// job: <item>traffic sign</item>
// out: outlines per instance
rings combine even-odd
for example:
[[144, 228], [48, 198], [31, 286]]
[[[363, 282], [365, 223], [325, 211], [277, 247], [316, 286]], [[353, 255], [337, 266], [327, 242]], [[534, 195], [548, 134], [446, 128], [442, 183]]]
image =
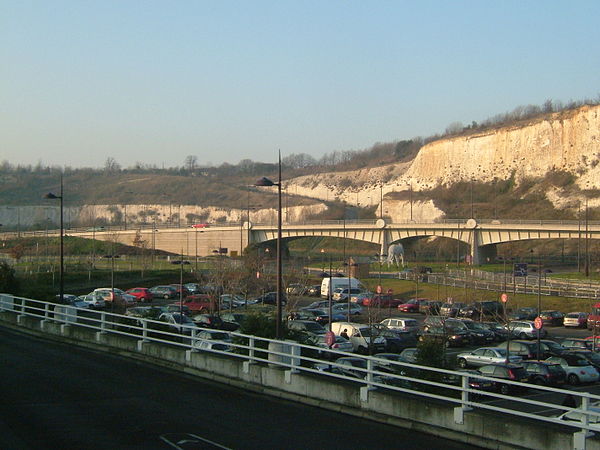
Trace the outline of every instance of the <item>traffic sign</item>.
[[383, 291], [383, 289], [381, 285], [377, 285], [376, 289], [376, 293], [379, 294], [381, 294]]
[[534, 325], [537, 330], [539, 330], [543, 327], [543, 323], [542, 318], [538, 316], [534, 320]]
[[335, 334], [331, 331], [327, 331], [326, 334], [325, 338], [327, 346], [331, 348], [334, 345], [335, 341]]
[[508, 301], [508, 295], [506, 293], [502, 293], [501, 296], [501, 300], [504, 304], [505, 303]]

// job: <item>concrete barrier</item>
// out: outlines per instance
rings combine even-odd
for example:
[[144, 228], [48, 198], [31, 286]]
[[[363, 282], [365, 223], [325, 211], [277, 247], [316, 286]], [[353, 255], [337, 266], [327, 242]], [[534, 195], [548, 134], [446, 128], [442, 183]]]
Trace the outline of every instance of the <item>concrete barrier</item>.
[[[366, 402], [361, 399], [360, 385], [304, 372], [293, 372], [267, 364], [252, 364], [244, 366], [244, 358], [201, 351], [186, 353], [186, 348], [151, 342], [138, 345], [142, 338], [116, 335], [107, 333], [99, 334], [96, 330], [70, 326], [46, 320], [42, 332], [39, 319], [25, 316], [17, 322], [17, 315], [9, 312], [0, 312], [0, 323], [7, 327], [50, 339], [130, 357], [184, 372], [207, 379], [246, 389], [397, 426], [487, 448], [502, 449], [564, 449], [573, 447], [573, 428], [556, 426], [480, 410], [465, 411], [463, 424], [457, 424], [454, 419], [454, 405], [447, 402], [431, 400], [413, 395], [380, 390], [369, 391]], [[586, 449], [600, 450], [600, 441], [592, 438], [586, 440]]]

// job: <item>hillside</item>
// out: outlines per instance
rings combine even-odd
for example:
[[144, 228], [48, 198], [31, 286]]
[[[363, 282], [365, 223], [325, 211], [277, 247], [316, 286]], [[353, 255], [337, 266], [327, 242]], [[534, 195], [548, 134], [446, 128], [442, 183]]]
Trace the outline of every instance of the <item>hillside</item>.
[[[509, 125], [481, 130], [466, 130], [462, 134], [432, 141], [422, 147], [411, 160], [404, 153], [393, 163], [356, 170], [320, 172], [316, 166], [307, 171], [311, 174], [288, 178], [284, 169], [284, 219], [290, 221], [315, 219], [374, 218], [382, 214], [394, 221], [415, 220], [437, 220], [445, 217], [516, 218], [574, 218], [579, 207], [587, 200], [593, 219], [599, 206], [600, 172], [600, 106], [583, 106], [575, 109], [548, 114]], [[253, 222], [274, 220], [276, 209], [275, 190], [252, 187], [259, 174], [273, 177], [274, 164], [256, 164], [246, 167], [229, 166], [213, 171], [206, 169], [184, 172], [153, 170], [66, 170], [64, 177], [66, 215], [69, 223], [84, 225], [129, 221], [185, 222], [189, 221], [240, 222], [250, 215]], [[0, 221], [6, 229], [15, 226], [43, 228], [48, 221], [57, 223], [56, 203], [42, 200], [42, 195], [50, 191], [59, 193], [59, 173], [56, 169], [28, 171], [24, 170], [1, 171], [0, 179]], [[288, 169], [287, 173], [303, 172]]]

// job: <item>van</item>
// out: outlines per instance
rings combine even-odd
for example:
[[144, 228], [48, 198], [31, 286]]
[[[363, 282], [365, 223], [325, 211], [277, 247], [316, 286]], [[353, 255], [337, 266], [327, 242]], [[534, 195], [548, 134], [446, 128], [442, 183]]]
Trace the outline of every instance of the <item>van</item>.
[[333, 322], [331, 325], [332, 332], [337, 336], [341, 336], [345, 329], [349, 341], [353, 344], [353, 351], [362, 354], [369, 354], [370, 341], [373, 340], [373, 349], [375, 353], [385, 351], [386, 343], [385, 337], [379, 336], [379, 331], [377, 328], [373, 328], [373, 338], [371, 333], [372, 329], [368, 325], [364, 324], [349, 322]]
[[358, 288], [366, 290], [362, 284], [359, 280], [353, 277], [326, 277], [322, 279], [321, 288], [321, 298], [327, 298], [331, 294], [338, 288], [347, 289], [350, 287], [350, 289]]

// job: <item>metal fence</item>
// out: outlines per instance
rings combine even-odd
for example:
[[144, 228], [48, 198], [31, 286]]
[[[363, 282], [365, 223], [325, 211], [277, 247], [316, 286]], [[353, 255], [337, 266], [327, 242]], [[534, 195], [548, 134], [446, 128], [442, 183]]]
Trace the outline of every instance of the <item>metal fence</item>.
[[[240, 360], [247, 364], [267, 364], [288, 370], [285, 376], [300, 372], [339, 379], [355, 384], [360, 390], [361, 400], [366, 401], [370, 390], [377, 389], [393, 395], [409, 394], [442, 401], [454, 406], [454, 418], [457, 423], [462, 423], [465, 412], [474, 409], [484, 410], [533, 419], [540, 422], [564, 425], [576, 429], [575, 437], [584, 440], [590, 430], [600, 432], [600, 396], [584, 392], [530, 385], [529, 389], [537, 389], [538, 399], [501, 394], [500, 390], [483, 392], [472, 386], [471, 381], [487, 381], [495, 384], [499, 380], [482, 375], [423, 366], [390, 360], [375, 356], [360, 356], [327, 348], [286, 341], [279, 341], [233, 332], [227, 333], [232, 339], [210, 340], [203, 337], [201, 328], [177, 324], [171, 325], [161, 321], [86, 309], [0, 294], [0, 313], [17, 315], [17, 323], [21, 322], [23, 317], [31, 317], [39, 320], [41, 330], [48, 320], [64, 326], [80, 327], [96, 331], [97, 335], [112, 334], [131, 338], [137, 342], [137, 348], [141, 349], [146, 342], [153, 342], [186, 350], [187, 361], [192, 353], [205, 351]], [[350, 367], [332, 359], [351, 356], [361, 358], [362, 364]], [[565, 412], [580, 413], [581, 420], [577, 421], [561, 420], [558, 416]], [[563, 406], [562, 402], [567, 395], [571, 395], [577, 399], [578, 407]], [[501, 384], [522, 389], [525, 384], [503, 379]], [[535, 408], [543, 408], [544, 414], [531, 410]]]
[[[382, 277], [414, 281], [418, 278], [419, 282], [436, 284], [459, 288], [475, 289], [501, 292], [537, 295], [539, 287], [540, 295], [588, 299], [600, 301], [600, 284], [593, 282], [582, 283], [571, 280], [554, 280], [546, 279], [538, 280], [538, 276], [518, 277], [507, 276], [505, 283], [503, 274], [492, 274], [481, 270], [471, 274], [471, 270], [464, 271], [453, 270], [446, 273], [418, 274], [407, 272], [385, 273]], [[483, 279], [479, 278], [480, 273], [487, 274]]]

